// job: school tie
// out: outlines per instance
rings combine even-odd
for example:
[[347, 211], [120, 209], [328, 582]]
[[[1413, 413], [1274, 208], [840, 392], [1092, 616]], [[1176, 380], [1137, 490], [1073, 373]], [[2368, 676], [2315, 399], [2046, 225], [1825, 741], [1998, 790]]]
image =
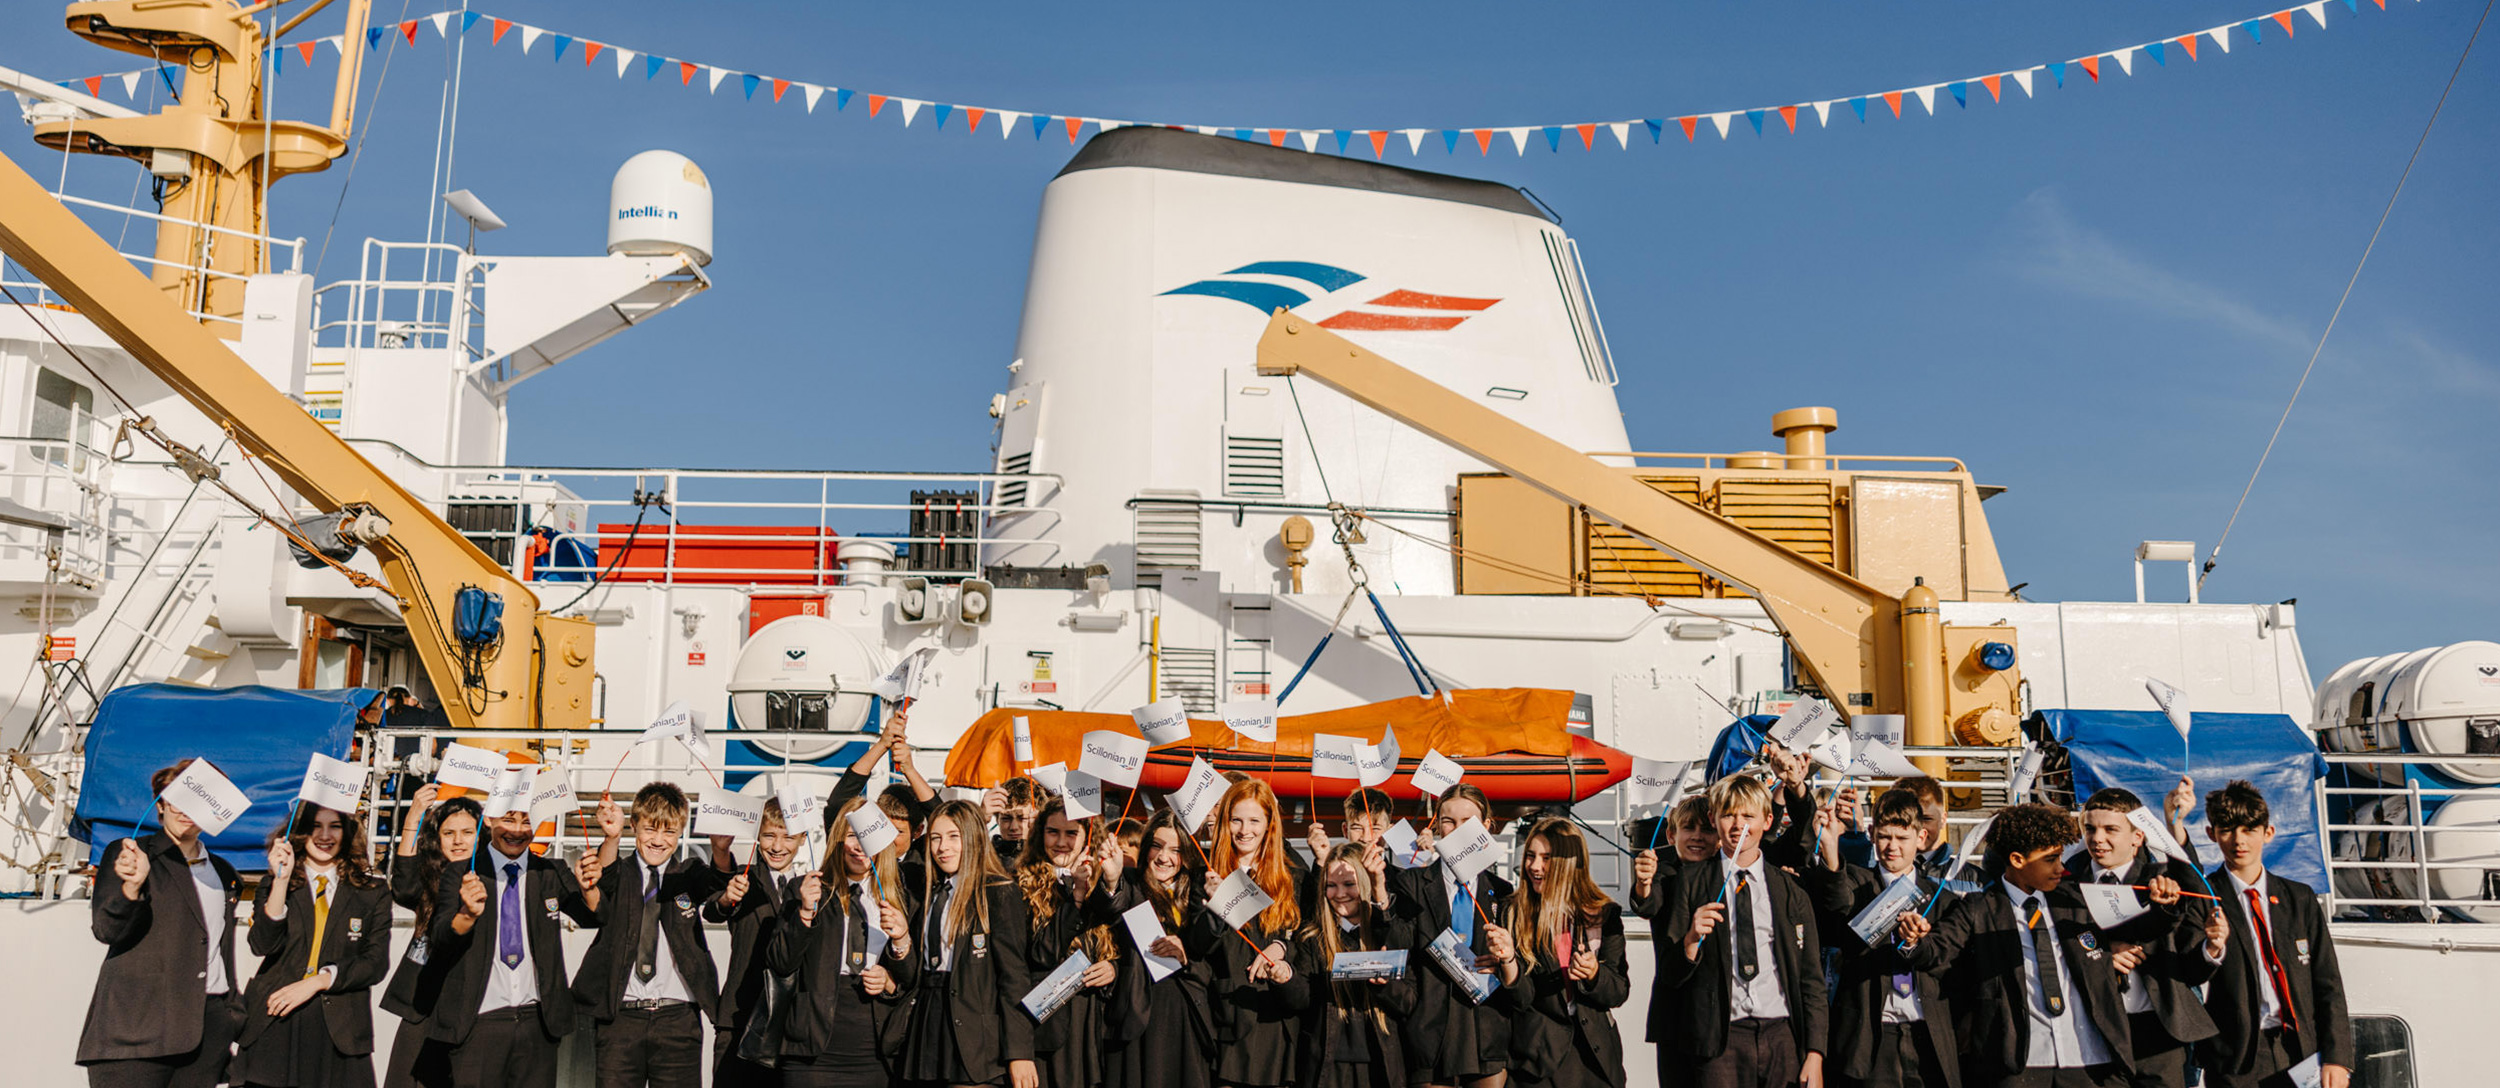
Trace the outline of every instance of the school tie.
[[2271, 927], [2263, 910], [2259, 891], [2254, 888], [2246, 889], [2251, 927], [2256, 933], [2271, 987], [2275, 993], [2283, 1026], [2295, 1032], [2299, 1029], [2286, 975], [2279, 959], [2271, 935]]
[[1755, 924], [1753, 898], [1750, 893], [1751, 879], [1749, 870], [1739, 870], [1736, 876], [1733, 894], [1733, 922], [1729, 937], [1737, 955], [1737, 968], [1740, 978], [1749, 982], [1756, 978], [1760, 971], [1755, 944]]
[[635, 977], [642, 982], [649, 982], [656, 976], [657, 966], [656, 958], [659, 909], [656, 901], [659, 884], [659, 870], [655, 867], [645, 867], [643, 892], [637, 932], [637, 950], [634, 966]]
[[844, 912], [848, 920], [845, 928], [844, 947], [845, 952], [843, 973], [855, 975], [864, 973], [866, 951], [869, 946], [866, 910], [861, 885], [854, 884], [850, 887], [851, 897], [850, 909]]
[[1461, 948], [1472, 950], [1474, 946], [1476, 923], [1474, 900], [1467, 882], [1462, 880], [1457, 883], [1457, 893], [1453, 908], [1452, 929]]
[[2054, 935], [2040, 900], [2035, 898], [2026, 900], [2025, 908], [2029, 915], [2028, 929], [2037, 969], [2040, 991], [2045, 1007], [2052, 1016], [2063, 1015], [2065, 1003], [2060, 972], [2055, 958]]
[[524, 936], [521, 909], [521, 866], [517, 862], [503, 866], [505, 884], [499, 900], [497, 927], [498, 954], [507, 968], [517, 968], [523, 960]]
[[952, 878], [942, 878], [927, 907], [927, 931], [924, 944], [931, 970], [942, 970], [944, 965], [944, 943], [945, 917], [951, 904]]
[[326, 929], [326, 922], [329, 911], [329, 903], [326, 896], [327, 876], [315, 876], [314, 883], [313, 925], [311, 945], [305, 972], [307, 978], [318, 973], [320, 965], [320, 954]]

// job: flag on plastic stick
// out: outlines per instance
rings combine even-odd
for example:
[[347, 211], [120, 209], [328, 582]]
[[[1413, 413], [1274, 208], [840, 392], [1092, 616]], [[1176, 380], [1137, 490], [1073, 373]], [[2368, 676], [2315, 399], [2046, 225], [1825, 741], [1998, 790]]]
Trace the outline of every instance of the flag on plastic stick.
[[576, 809], [578, 796], [570, 768], [561, 762], [540, 766], [534, 778], [528, 803], [528, 812], [533, 825], [560, 819]]
[[1385, 752], [1379, 745], [1358, 745], [1357, 754], [1357, 780], [1360, 786], [1367, 788], [1381, 785], [1393, 779], [1396, 766], [1394, 747]]
[[1187, 831], [1193, 835], [1212, 815], [1230, 783], [1204, 759], [1193, 755], [1190, 769], [1181, 789], [1170, 795], [1170, 805]]
[[436, 780], [441, 785], [483, 792], [491, 791], [495, 784], [495, 777], [508, 763], [502, 753], [452, 742], [445, 745], [438, 762]]
[[2191, 730], [2191, 714], [2186, 692], [2158, 679], [2147, 677], [2144, 683], [2148, 691], [2185, 742], [2188, 738]]
[[1228, 728], [1241, 738], [1271, 743], [1278, 739], [1277, 708], [1273, 698], [1227, 701], [1220, 706], [1219, 713]]
[[1229, 925], [1238, 930], [1260, 916], [1275, 901], [1258, 884], [1248, 868], [1231, 873], [1218, 887], [1208, 905]]
[[1410, 780], [1422, 796], [1438, 798], [1464, 778], [1464, 766], [1433, 749], [1428, 749]]
[[697, 836], [751, 837], [759, 830], [764, 800], [725, 789], [708, 790], [694, 802], [695, 817], [691, 831]]
[[2034, 746], [2027, 749], [2009, 776], [2008, 783], [2009, 795], [2014, 803], [2021, 803], [2029, 799], [2045, 758], [2043, 749]]
[[1056, 793], [1064, 792], [1066, 785], [1066, 778], [1069, 770], [1064, 762], [1054, 762], [1049, 764], [1038, 765], [1030, 769], [1026, 775], [1049, 792]]
[[1878, 737], [1865, 736], [1856, 739], [1854, 758], [1845, 773], [1856, 777], [1875, 778], [1897, 778], [1912, 777], [1921, 773], [1919, 769], [1904, 753]]
[[1626, 779], [1625, 802], [1633, 806], [1672, 803], [1690, 762], [1683, 761], [1663, 761], [1634, 757], [1630, 776]]
[[1176, 699], [1165, 699], [1132, 709], [1132, 716], [1144, 738], [1150, 746], [1157, 747], [1185, 742], [1190, 738], [1191, 729], [1187, 716], [1185, 703]]
[[1499, 852], [1495, 838], [1478, 819], [1469, 818], [1436, 844], [1440, 859], [1463, 881], [1472, 881], [1497, 859]]
[[1020, 715], [1012, 718], [1011, 726], [1013, 753], [1013, 761], [1019, 765], [1030, 763], [1034, 760], [1031, 726], [1029, 717]]
[[298, 793], [299, 801], [341, 813], [354, 813], [361, 799], [367, 776], [366, 768], [318, 753], [312, 753]]
[[1102, 781], [1134, 789], [1137, 784], [1149, 746], [1144, 739], [1113, 731], [1098, 730], [1085, 733], [1081, 740], [1081, 757], [1075, 770], [1096, 777]]
[[205, 758], [194, 758], [159, 795], [159, 799], [192, 820], [200, 829], [212, 836], [224, 833], [251, 804], [246, 794]]
[[484, 803], [484, 816], [491, 821], [509, 812], [528, 813], [536, 775], [536, 764], [518, 764], [506, 766], [498, 770]]
[[2144, 833], [2147, 847], [2159, 854], [2193, 866], [2198, 865], [2197, 860], [2171, 833], [2160, 817], [2148, 807], [2140, 806], [2128, 813], [2129, 822]]
[[872, 685], [872, 691], [880, 698], [888, 702], [900, 703], [915, 699], [921, 687], [927, 665], [936, 653], [935, 647], [923, 647], [905, 655]]
[[785, 775], [777, 786], [776, 795], [782, 809], [785, 827], [793, 836], [806, 836], [823, 829], [825, 814], [825, 796], [805, 787], [799, 779]]
[[877, 805], [860, 805], [845, 815], [845, 822], [850, 833], [858, 838], [863, 854], [872, 859], [894, 844], [900, 838], [900, 832]]
[[1376, 747], [1388, 768], [1393, 772], [1401, 759], [1402, 754], [1393, 724], [1384, 724], [1383, 737]]
[[1840, 716], [1831, 705], [1819, 699], [1807, 697], [1795, 700], [1764, 734], [1767, 738], [1776, 741], [1790, 752], [1806, 752], [1821, 741], [1822, 737], [1840, 722]]
[[1313, 739], [1312, 778], [1360, 780], [1360, 753], [1364, 745], [1360, 738], [1327, 734], [1314, 734]]
[[1065, 788], [1061, 793], [1064, 812], [1071, 821], [1102, 816], [1103, 781], [1081, 770], [1067, 774]]
[[1813, 762], [1828, 769], [1846, 774], [1851, 764], [1851, 755], [1848, 738], [1845, 734], [1826, 734], [1825, 739], [1811, 748], [1806, 753]]
[[693, 713], [684, 701], [680, 700], [669, 704], [636, 741], [636, 745], [665, 739], [674, 736], [692, 748], [700, 744], [700, 730], [695, 726]]

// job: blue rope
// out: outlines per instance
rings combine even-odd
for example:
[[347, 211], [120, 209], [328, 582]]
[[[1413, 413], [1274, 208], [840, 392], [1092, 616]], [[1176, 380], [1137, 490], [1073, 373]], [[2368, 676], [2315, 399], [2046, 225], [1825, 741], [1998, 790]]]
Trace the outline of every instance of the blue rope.
[[1290, 696], [1297, 686], [1313, 667], [1323, 651], [1333, 638], [1335, 632], [1333, 628], [1320, 640], [1301, 665], [1299, 669], [1275, 700], [1279, 707]]
[[1437, 682], [1431, 680], [1428, 673], [1385, 611], [1385, 606], [1375, 594], [1366, 587], [1364, 591], [1405, 666], [1419, 689], [1419, 694], [1433, 694], [1438, 692]]

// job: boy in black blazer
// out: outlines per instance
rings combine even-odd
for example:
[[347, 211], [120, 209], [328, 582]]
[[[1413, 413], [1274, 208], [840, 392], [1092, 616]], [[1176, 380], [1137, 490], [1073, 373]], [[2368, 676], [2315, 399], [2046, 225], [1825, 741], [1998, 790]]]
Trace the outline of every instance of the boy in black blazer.
[[1832, 1003], [1828, 1071], [1841, 1085], [1889, 1088], [1960, 1088], [1956, 1040], [1952, 1031], [1951, 1008], [1935, 976], [1913, 971], [1887, 928], [1870, 947], [1847, 925], [1897, 881], [1910, 881], [1917, 894], [1908, 903], [1919, 909], [1940, 892], [1938, 880], [1919, 872], [1918, 861], [1926, 850], [1921, 799], [1910, 790], [1892, 789], [1877, 799], [1869, 837], [1877, 869], [1840, 863], [1837, 839], [1828, 841], [1820, 863], [1801, 875], [1842, 955]]
[[[1653, 845], [1635, 854], [1629, 911], [1652, 921], [1654, 934], [1666, 909], [1669, 891], [1683, 867], [1703, 862], [1717, 854], [1716, 831], [1709, 817], [1706, 797], [1693, 795], [1678, 802], [1642, 838]], [[1645, 1039], [1657, 1047], [1656, 1064], [1662, 1075], [1678, 1066], [1670, 1041], [1668, 988], [1652, 984], [1645, 1021]], [[1682, 955], [1673, 941], [1651, 940], [1654, 960], [1653, 979], [1664, 973], [1669, 958]]]
[[596, 928], [601, 863], [596, 853], [585, 853], [575, 871], [532, 852], [536, 831], [527, 811], [511, 811], [490, 819], [487, 840], [465, 867], [445, 872], [429, 937], [429, 957], [449, 960], [427, 1035], [448, 1046], [454, 1088], [554, 1088], [559, 1040], [573, 1030], [579, 1010], [565, 970], [561, 919]]
[[[701, 905], [729, 884], [737, 867], [729, 836], [713, 835], [711, 863], [678, 855], [678, 844], [688, 825], [690, 806], [684, 793], [672, 783], [654, 782], [641, 787], [631, 804], [636, 854], [626, 864], [609, 866], [598, 882], [600, 929], [574, 981], [574, 996], [596, 1023], [596, 1059], [598, 1088], [700, 1088], [704, 1061], [702, 1018], [718, 1016], [718, 977], [699, 916]], [[611, 827], [617, 813], [613, 801], [601, 801], [602, 829]]]
[[2130, 1026], [2134, 1070], [2130, 1088], [2184, 1088], [2191, 1045], [2214, 1035], [2215, 1028], [2195, 990], [2212, 977], [2215, 965], [2204, 953], [2208, 938], [2227, 939], [2228, 930], [2214, 915], [2211, 904], [2191, 907], [2180, 895], [2181, 886], [2196, 886], [2199, 878], [2185, 863], [2147, 851], [2145, 833], [2130, 821], [2129, 814], [2143, 806], [2136, 794], [2119, 787], [2101, 789], [2086, 800], [2082, 820], [2087, 854], [2070, 859], [2067, 881], [2118, 886], [2134, 897], [2140, 888], [2150, 893], [2135, 903], [2146, 912], [2110, 933], [2114, 958], [2139, 961], [2120, 980]]
[[731, 935], [731, 954], [715, 1013], [713, 1088], [771, 1088], [781, 1082], [779, 1071], [738, 1057], [739, 1038], [762, 1001], [768, 949], [804, 874], [795, 863], [805, 838], [791, 833], [779, 799], [767, 800], [759, 825], [753, 862], [703, 905], [703, 921], [728, 925]]
[[1994, 817], [1987, 838], [1997, 879], [1952, 904], [1932, 926], [1916, 913], [1904, 913], [1899, 927], [1914, 969], [1936, 975], [1955, 1014], [1954, 1032], [1962, 1051], [1960, 1079], [1965, 1088], [2121, 1088], [2131, 1072], [2131, 1041], [2117, 976], [2107, 944], [2081, 900], [2062, 886], [2062, 851], [2078, 837], [2076, 821], [2066, 811], [2043, 803], [2007, 807]]
[[1671, 886], [1658, 933], [1681, 954], [1663, 955], [1656, 986], [1667, 989], [1666, 1034], [1683, 1065], [1693, 1066], [1685, 1082], [1707, 1088], [1748, 1088], [1799, 1083], [1820, 1088], [1827, 1041], [1827, 1006], [1821, 946], [1810, 898], [1792, 876], [1765, 862], [1761, 838], [1772, 817], [1772, 794], [1758, 778], [1731, 774], [1712, 784], [1706, 796], [1722, 852], [1706, 861], [1684, 866]]
[[2336, 952], [2324, 913], [2311, 887], [2266, 872], [2263, 853], [2275, 834], [2265, 796], [2247, 781], [2234, 781], [2205, 798], [2210, 835], [2223, 852], [2224, 866], [2207, 876], [2213, 891], [2228, 903], [2221, 911], [2232, 928], [2206, 996], [2206, 1007], [2218, 1030], [2198, 1047], [2199, 1065], [2216, 1088], [2286, 1088], [2296, 1082], [2291, 1070], [2314, 1057], [2323, 1088], [2345, 1088], [2356, 1053]]

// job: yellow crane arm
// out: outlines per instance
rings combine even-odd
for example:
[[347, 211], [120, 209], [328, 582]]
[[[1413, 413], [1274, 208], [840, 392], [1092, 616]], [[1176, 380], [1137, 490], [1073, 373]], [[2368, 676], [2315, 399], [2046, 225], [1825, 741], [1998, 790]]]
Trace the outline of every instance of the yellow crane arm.
[[[1709, 511], [1650, 488], [1626, 474], [1289, 312], [1276, 312], [1257, 346], [1257, 371], [1263, 375], [1304, 375], [1567, 503], [1584, 506], [1597, 517], [1757, 598], [1787, 639], [1800, 666], [1844, 713], [1905, 713], [1905, 683], [1902, 671], [1902, 603], [1881, 591]], [[1941, 690], [1934, 716], [1941, 716]]]
[[[387, 533], [367, 542], [404, 605], [406, 628], [453, 724], [515, 730], [535, 725], [534, 645], [541, 637], [536, 596], [418, 499], [280, 392], [172, 300], [13, 161], [0, 156], [0, 251], [32, 272], [160, 380], [232, 434], [312, 504], [329, 513], [360, 505], [388, 520]], [[500, 596], [505, 634], [499, 646], [471, 651], [456, 642], [451, 626], [455, 595], [466, 585]], [[464, 658], [484, 675], [480, 684], [464, 684]], [[574, 644], [564, 651], [577, 657], [587, 648]]]

